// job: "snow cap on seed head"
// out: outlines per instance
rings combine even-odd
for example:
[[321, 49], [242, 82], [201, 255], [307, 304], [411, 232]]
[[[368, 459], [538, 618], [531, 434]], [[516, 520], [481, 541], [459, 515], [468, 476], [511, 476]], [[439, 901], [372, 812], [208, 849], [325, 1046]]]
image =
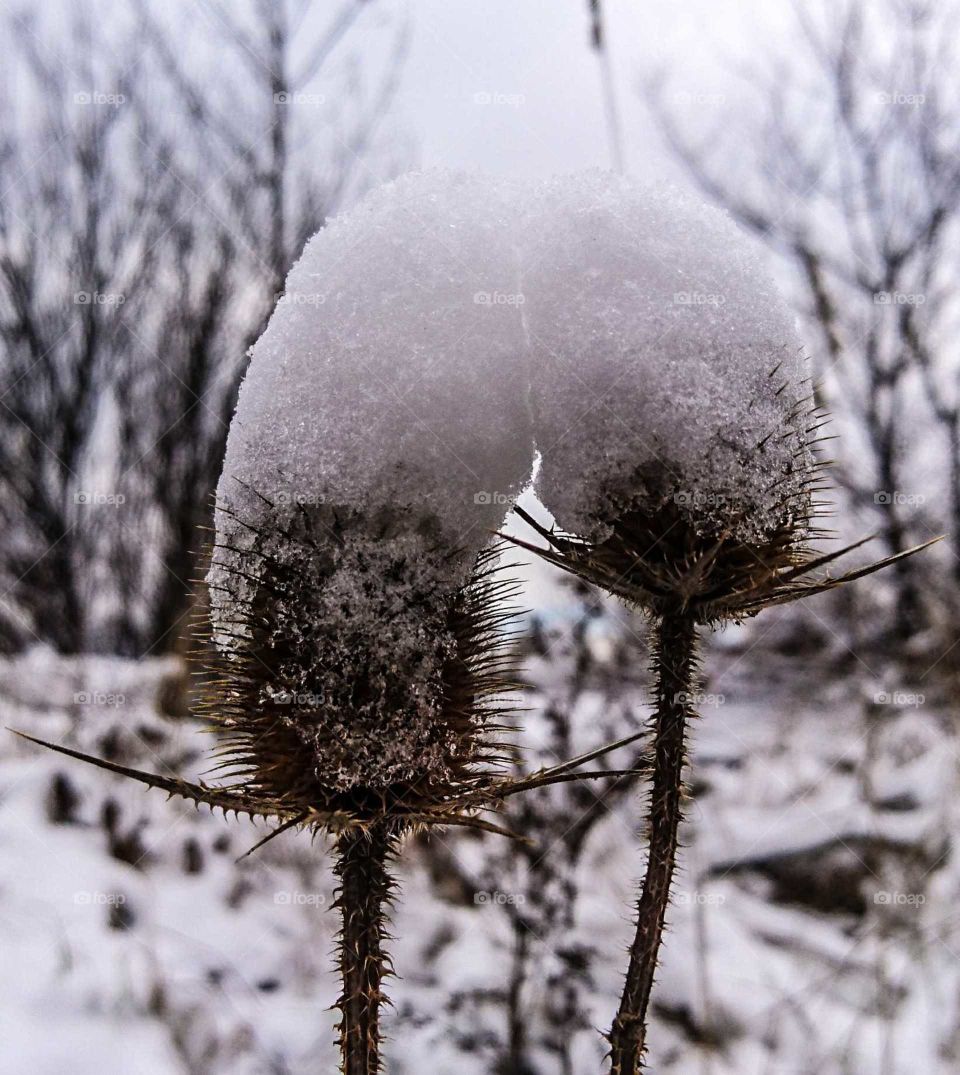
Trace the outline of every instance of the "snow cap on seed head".
[[609, 535], [611, 520], [631, 506], [655, 510], [668, 500], [693, 529], [727, 530], [740, 539], [758, 541], [782, 524], [784, 503], [801, 504], [812, 460], [800, 435], [810, 407], [798, 403], [810, 391], [801, 347], [790, 316], [757, 252], [726, 214], [681, 191], [596, 171], [552, 179], [541, 185], [533, 211], [537, 246], [529, 255], [524, 314], [533, 343], [536, 438], [542, 461], [538, 484], [539, 495], [563, 529], [594, 539]]
[[499, 621], [503, 591], [487, 549], [514, 496], [528, 479], [533, 455], [516, 305], [496, 308], [485, 296], [515, 290], [517, 262], [508, 216], [516, 210], [513, 183], [427, 172], [389, 183], [310, 239], [252, 356], [231, 427], [218, 496], [215, 551], [209, 576], [217, 647], [208, 710], [224, 734], [227, 760], [260, 798], [362, 818], [388, 809], [408, 815], [435, 808], [472, 784], [492, 755], [491, 720], [507, 682]]
[[825, 584], [802, 578], [821, 563], [809, 555], [819, 466], [814, 453], [818, 425], [801, 349], [792, 321], [756, 253], [728, 217], [689, 194], [596, 171], [543, 183], [529, 209], [531, 242], [526, 261], [524, 325], [531, 343], [535, 437], [542, 461], [536, 489], [560, 528], [550, 532], [520, 511], [548, 543], [547, 549], [528, 545], [551, 562], [653, 613], [682, 609], [702, 623], [752, 615], [766, 605], [795, 598]]
[[423, 528], [463, 554], [451, 561], [462, 577], [530, 475], [533, 439], [528, 415], [528, 377], [518, 345], [519, 304], [496, 300], [516, 293], [518, 265], [513, 223], [520, 197], [519, 185], [510, 180], [434, 171], [408, 175], [376, 190], [352, 210], [332, 220], [308, 242], [263, 335], [254, 346], [230, 432], [218, 497], [217, 534], [234, 547], [245, 543], [244, 523], [261, 528], [288, 520], [306, 505], [346, 510], [411, 533]]

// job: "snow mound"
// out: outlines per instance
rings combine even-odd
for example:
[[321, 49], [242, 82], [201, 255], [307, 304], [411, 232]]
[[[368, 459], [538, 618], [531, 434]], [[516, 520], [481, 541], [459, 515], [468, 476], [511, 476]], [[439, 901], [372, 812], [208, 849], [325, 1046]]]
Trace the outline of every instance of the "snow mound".
[[263, 335], [255, 344], [231, 429], [218, 498], [253, 525], [271, 514], [267, 501], [284, 506], [327, 504], [375, 513], [388, 504], [401, 505], [412, 527], [421, 519], [438, 520], [454, 544], [482, 546], [530, 475], [532, 452], [527, 403], [527, 374], [521, 363], [518, 306], [498, 298], [516, 293], [518, 266], [512, 225], [520, 192], [513, 182], [438, 171], [407, 176], [378, 189], [353, 210], [333, 220], [308, 242]]
[[[435, 171], [410, 175], [380, 188], [309, 241], [252, 356], [231, 428], [218, 496], [215, 608], [249, 599], [257, 574], [256, 531], [281, 536], [306, 515], [327, 548], [356, 532], [360, 540], [388, 541], [402, 534], [423, 534], [428, 548], [455, 553], [435, 556], [438, 579], [458, 584], [530, 475], [535, 443], [543, 459], [537, 490], [562, 528], [595, 539], [628, 506], [656, 507], [671, 499], [699, 530], [720, 526], [748, 541], [783, 524], [784, 503], [796, 505], [809, 475], [803, 357], [789, 317], [757, 255], [729, 218], [689, 195], [595, 171], [536, 183]], [[223, 567], [242, 569], [227, 582]]]
[[530, 243], [525, 264], [524, 317], [532, 355], [537, 444], [543, 460], [537, 488], [541, 499], [564, 529], [592, 538], [603, 536], [603, 524], [632, 502], [652, 508], [670, 498], [699, 530], [706, 518], [746, 539], [759, 537], [778, 523], [783, 498], [798, 493], [809, 470], [808, 452], [796, 458], [801, 421], [789, 413], [807, 393], [805, 364], [792, 321], [758, 254], [727, 215], [680, 191], [594, 171], [550, 180], [539, 187], [531, 208]]

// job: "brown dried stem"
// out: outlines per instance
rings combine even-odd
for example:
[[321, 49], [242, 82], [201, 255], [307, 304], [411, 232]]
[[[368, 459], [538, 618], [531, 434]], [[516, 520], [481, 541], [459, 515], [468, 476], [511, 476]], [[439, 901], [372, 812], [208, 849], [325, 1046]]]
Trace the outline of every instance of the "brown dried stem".
[[340, 881], [336, 904], [342, 916], [339, 950], [342, 992], [337, 1004], [342, 1017], [338, 1025], [343, 1075], [373, 1075], [381, 1071], [379, 1011], [385, 997], [382, 991], [383, 978], [393, 972], [384, 946], [387, 940], [385, 910], [394, 886], [386, 865], [397, 838], [385, 825], [379, 824], [364, 830], [356, 828], [347, 829], [338, 837], [336, 873]]
[[612, 1075], [634, 1075], [641, 1070], [646, 1036], [646, 1015], [657, 964], [677, 851], [685, 754], [685, 732], [696, 667], [696, 625], [690, 613], [679, 609], [659, 618], [653, 662], [656, 679], [656, 702], [653, 775], [649, 815], [650, 832], [647, 867], [637, 907], [637, 923], [619, 1009], [610, 1032]]

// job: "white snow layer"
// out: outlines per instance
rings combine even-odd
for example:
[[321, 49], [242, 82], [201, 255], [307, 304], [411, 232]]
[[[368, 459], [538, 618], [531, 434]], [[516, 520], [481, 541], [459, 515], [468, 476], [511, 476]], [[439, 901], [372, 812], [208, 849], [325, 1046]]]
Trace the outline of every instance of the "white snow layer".
[[[824, 654], [785, 657], [745, 646], [739, 653], [707, 654], [704, 685], [713, 701], [693, 733], [691, 794], [668, 929], [651, 1012], [651, 1070], [668, 1075], [853, 1075], [952, 1075], [956, 1074], [960, 864], [947, 839], [960, 823], [956, 735], [949, 690], [929, 688], [925, 706], [863, 705], [867, 671], [824, 673]], [[78, 1074], [308, 1075], [335, 1070], [334, 882], [323, 842], [290, 832], [235, 864], [266, 829], [150, 792], [121, 777], [71, 762], [9, 735], [0, 740], [0, 939], [3, 951], [1, 1075]], [[388, 983], [394, 1006], [384, 1013], [389, 1071], [398, 1075], [487, 1075], [502, 1068], [515, 935], [509, 912], [537, 913], [528, 850], [512, 841], [452, 833], [403, 849], [398, 900], [391, 913], [397, 978]], [[532, 1066], [543, 1075], [569, 1070], [541, 1043], [564, 1032], [577, 1073], [602, 1071], [603, 1038], [619, 999], [643, 845], [637, 834], [644, 806], [636, 792], [609, 801], [577, 865], [573, 924], [526, 933], [531, 960], [519, 1003]], [[58, 657], [38, 649], [14, 661], [0, 661], [0, 693], [9, 725], [128, 764], [196, 781], [207, 763], [196, 720], [159, 716], [155, 695], [170, 663]], [[580, 693], [570, 687], [582, 659], [580, 620], [569, 611], [547, 637], [548, 653], [530, 662], [531, 708], [520, 734], [529, 766], [552, 762], [549, 727], [569, 711], [573, 754], [597, 746], [612, 721], [619, 736], [640, 727], [648, 712], [644, 684], [622, 681], [623, 656], [594, 664]], [[525, 799], [535, 838], [550, 862], [562, 862], [561, 837], [592, 803], [565, 784]], [[547, 1006], [545, 983], [564, 947], [588, 953], [574, 1020], [559, 1027]], [[629, 623], [613, 604], [598, 625], [636, 654]], [[51, 816], [51, 790], [58, 777], [72, 789], [69, 816]], [[885, 659], [876, 674], [895, 672]]]
[[410, 531], [424, 520], [441, 526], [454, 546], [482, 547], [502, 520], [511, 499], [529, 479], [533, 455], [517, 309], [488, 302], [488, 290], [516, 291], [517, 271], [512, 220], [522, 196], [514, 183], [443, 173], [413, 174], [380, 188], [349, 213], [335, 219], [308, 242], [264, 333], [255, 346], [232, 424], [218, 498], [249, 523], [262, 523], [271, 510], [255, 493], [282, 507], [328, 505], [372, 514], [397, 505], [406, 512]]
[[596, 537], [606, 519], [632, 501], [670, 498], [697, 523], [710, 516], [754, 537], [774, 523], [775, 505], [802, 480], [786, 476], [798, 445], [781, 434], [804, 377], [800, 349], [787, 314], [753, 251], [728, 218], [688, 195], [595, 171], [535, 184], [434, 170], [404, 177], [379, 189], [310, 239], [253, 354], [231, 428], [219, 494], [218, 541], [241, 548], [252, 543], [244, 523], [267, 530], [305, 508], [325, 519], [342, 508], [377, 521], [376, 533], [427, 529], [466, 554], [454, 565], [460, 572], [487, 540], [530, 475], [535, 445], [543, 457], [538, 489], [546, 506], [565, 529]]
[[795, 423], [786, 421], [797, 400], [806, 394], [801, 349], [789, 315], [757, 253], [727, 215], [674, 188], [649, 186], [600, 172], [551, 179], [536, 192], [535, 235], [525, 265], [525, 320], [533, 359], [538, 448], [542, 456], [537, 492], [563, 529], [591, 537], [632, 500], [670, 498], [699, 530], [706, 525], [728, 525], [745, 537], [760, 536], [778, 521], [778, 502], [799, 488], [808, 467], [794, 464], [797, 439], [781, 437]]

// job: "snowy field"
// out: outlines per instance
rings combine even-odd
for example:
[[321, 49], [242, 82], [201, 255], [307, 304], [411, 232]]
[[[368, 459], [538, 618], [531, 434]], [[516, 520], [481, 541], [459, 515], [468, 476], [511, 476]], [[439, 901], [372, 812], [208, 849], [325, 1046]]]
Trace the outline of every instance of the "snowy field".
[[[956, 744], [945, 697], [894, 690], [876, 700], [884, 669], [851, 670], [838, 643], [829, 654], [779, 654], [805, 624], [772, 632], [731, 630], [708, 654], [695, 738], [682, 858], [654, 1001], [652, 1071], [713, 1075], [844, 1075], [954, 1072], [958, 1058], [957, 868], [951, 862], [949, 833], [957, 823]], [[324, 846], [302, 835], [282, 837], [240, 863], [234, 862], [265, 830], [174, 801], [6, 736], [0, 742], [0, 927], [4, 957], [0, 1073], [258, 1074], [335, 1072], [332, 879]], [[527, 1072], [543, 1075], [597, 1070], [603, 1052], [598, 1034], [615, 1011], [630, 925], [629, 900], [642, 866], [639, 792], [611, 795], [601, 808], [593, 791], [565, 784], [522, 806], [538, 839], [529, 853], [499, 838], [437, 834], [405, 846], [395, 931], [389, 1058], [396, 1075]], [[174, 664], [55, 658], [38, 648], [1, 669], [4, 724], [132, 765], [197, 778], [208, 741], [193, 720], [161, 715]], [[638, 726], [646, 713], [639, 625], [613, 606], [560, 597], [530, 644], [526, 764], [549, 759], [560, 738], [577, 752]], [[590, 808], [596, 818], [574, 851], [563, 839]], [[529, 1066], [510, 1066], [510, 1040]], [[558, 884], [572, 900], [550, 900]]]

